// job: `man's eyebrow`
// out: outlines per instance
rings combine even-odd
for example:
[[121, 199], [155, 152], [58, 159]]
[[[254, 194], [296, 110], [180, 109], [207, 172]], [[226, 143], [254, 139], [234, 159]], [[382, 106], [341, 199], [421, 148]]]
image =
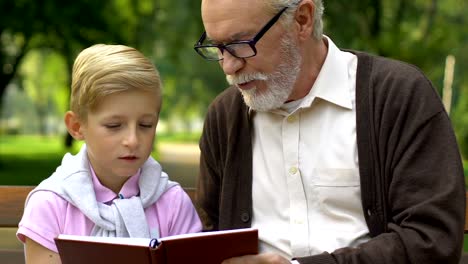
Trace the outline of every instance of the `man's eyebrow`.
[[210, 37], [207, 34], [206, 39], [206, 41], [212, 43], [229, 43], [234, 41], [238, 41], [247, 37], [245, 36], [249, 36], [252, 34], [249, 32], [240, 32], [234, 34], [228, 38], [220, 41], [221, 40], [214, 40]]
[[212, 38], [207, 35], [206, 36], [206, 41], [209, 42], [214, 43], [215, 42]]
[[250, 32], [241, 32], [237, 33], [230, 37], [235, 40], [244, 39], [248, 36], [252, 35], [251, 34]]

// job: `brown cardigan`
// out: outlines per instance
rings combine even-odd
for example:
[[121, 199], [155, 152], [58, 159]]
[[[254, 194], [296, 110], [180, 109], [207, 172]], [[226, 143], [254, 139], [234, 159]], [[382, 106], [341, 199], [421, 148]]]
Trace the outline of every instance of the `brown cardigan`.
[[[443, 264], [457, 263], [460, 257], [463, 240], [465, 197], [464, 179], [460, 155], [450, 121], [437, 93], [430, 82], [416, 67], [397, 61], [355, 52], [358, 57], [357, 78], [356, 82], [357, 138], [363, 209], [372, 239], [357, 248], [344, 248], [318, 255], [298, 258], [299, 263], [406, 263]], [[251, 126], [246, 105], [236, 87], [230, 87], [217, 97], [209, 107], [200, 144], [201, 151], [198, 201], [209, 222], [205, 223], [206, 229], [230, 229], [250, 226], [252, 215], [252, 161]]]

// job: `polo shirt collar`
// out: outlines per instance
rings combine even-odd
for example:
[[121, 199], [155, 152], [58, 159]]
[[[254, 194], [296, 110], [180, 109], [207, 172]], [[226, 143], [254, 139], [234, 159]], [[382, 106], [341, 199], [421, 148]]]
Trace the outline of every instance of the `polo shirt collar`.
[[121, 189], [119, 194], [114, 193], [112, 190], [101, 184], [95, 173], [93, 168], [89, 163], [95, 193], [97, 201], [103, 203], [108, 203], [119, 197], [121, 194], [125, 198], [127, 198], [139, 195], [139, 186], [138, 184], [141, 172], [140, 168], [137, 173], [130, 177], [124, 184]]

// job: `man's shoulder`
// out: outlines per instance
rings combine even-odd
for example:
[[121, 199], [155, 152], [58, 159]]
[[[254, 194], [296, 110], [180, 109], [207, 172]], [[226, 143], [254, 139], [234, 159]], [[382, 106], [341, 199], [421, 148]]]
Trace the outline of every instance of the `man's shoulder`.
[[421, 69], [416, 66], [412, 64], [395, 58], [387, 57], [361, 51], [349, 50], [344, 50], [356, 55], [358, 59], [358, 70], [364, 70], [373, 75], [373, 77], [378, 76], [383, 76], [394, 75], [395, 77], [408, 78], [413, 79], [417, 77], [426, 78], [424, 74]]
[[238, 98], [241, 98], [241, 95], [238, 89], [234, 86], [230, 86], [227, 88], [218, 95], [216, 97], [212, 103], [213, 104], [221, 104], [232, 103], [233, 101], [237, 101]]
[[218, 95], [212, 102], [209, 107], [207, 113], [205, 117], [205, 126], [206, 130], [210, 129], [214, 131], [220, 132], [219, 128], [220, 130], [226, 131], [225, 129], [229, 127], [235, 127], [239, 128], [242, 124], [246, 125], [249, 121], [248, 114], [248, 108], [244, 101], [240, 92], [237, 87], [231, 86]]
[[376, 105], [392, 105], [394, 110], [410, 112], [417, 112], [417, 110], [411, 108], [424, 106], [424, 112], [429, 117], [441, 111], [443, 108], [440, 98], [433, 84], [419, 68], [409, 63], [394, 59], [357, 51], [352, 52], [358, 57], [358, 66], [356, 76], [356, 88], [362, 98], [367, 98], [366, 94], [371, 95]]
[[234, 86], [230, 86], [218, 95], [211, 103], [209, 108], [209, 112], [215, 111], [220, 112], [218, 111], [223, 111], [231, 112], [240, 110], [246, 107], [242, 98], [242, 96], [238, 89]]
[[434, 86], [421, 69], [414, 65], [397, 59], [381, 56], [359, 51], [349, 51], [357, 56], [358, 60], [356, 79], [358, 86], [367, 87], [373, 87], [379, 91], [394, 92], [402, 96], [409, 96], [409, 93], [413, 94], [418, 93], [426, 94], [428, 93], [433, 95], [435, 91]]

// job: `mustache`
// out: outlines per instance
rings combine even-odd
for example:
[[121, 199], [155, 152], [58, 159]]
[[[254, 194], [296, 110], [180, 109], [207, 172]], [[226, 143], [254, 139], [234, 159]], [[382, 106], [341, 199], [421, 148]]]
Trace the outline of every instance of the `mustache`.
[[226, 75], [226, 79], [229, 84], [231, 85], [235, 85], [244, 83], [252, 81], [257, 80], [265, 81], [268, 80], [268, 76], [267, 75], [263, 73], [258, 72], [256, 73], [245, 74], [231, 75]]

